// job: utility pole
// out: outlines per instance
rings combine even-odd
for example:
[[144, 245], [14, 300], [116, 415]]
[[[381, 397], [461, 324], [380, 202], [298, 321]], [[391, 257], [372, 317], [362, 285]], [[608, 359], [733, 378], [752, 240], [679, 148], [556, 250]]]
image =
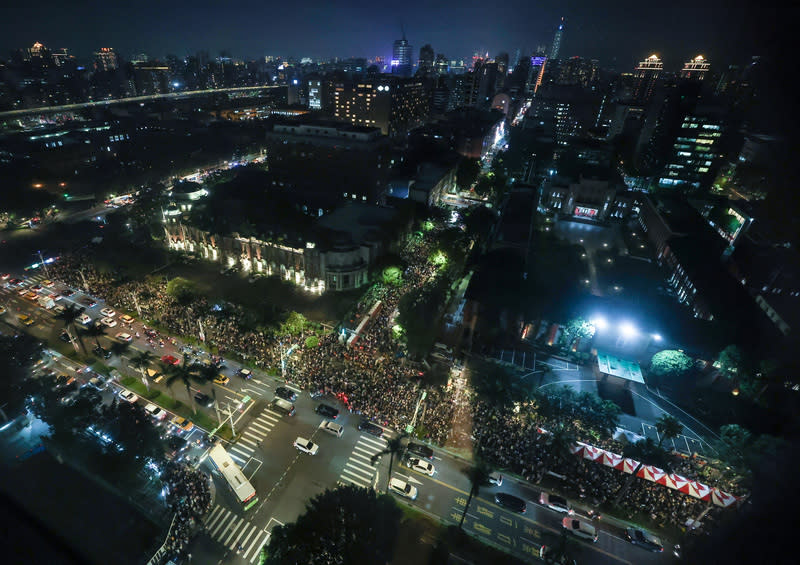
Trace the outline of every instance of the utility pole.
[[43, 268], [48, 279], [50, 278], [49, 272], [45, 263], [44, 259], [42, 255], [41, 250], [38, 250], [38, 254], [40, 258], [41, 264]]
[[212, 386], [212, 395], [214, 399], [214, 407], [218, 422], [221, 427], [222, 423], [222, 419], [221, 414], [219, 407], [219, 404], [216, 398], [216, 392], [214, 388]]
[[233, 417], [233, 411], [231, 410], [230, 401], [228, 404], [228, 412], [230, 425], [231, 427], [232, 437], [235, 437], [235, 431]]
[[82, 279], [84, 286], [84, 291], [88, 293], [89, 291], [89, 287], [86, 281], [83, 271], [83, 269], [81, 269], [80, 268], [79, 273]]
[[202, 342], [205, 342], [205, 336], [203, 327], [202, 322], [202, 320], [198, 319], [199, 329], [199, 337]]
[[140, 306], [136, 295], [135, 292], [131, 292], [131, 296], [134, 302], [134, 304], [136, 308], [138, 316], [141, 318], [142, 315]]

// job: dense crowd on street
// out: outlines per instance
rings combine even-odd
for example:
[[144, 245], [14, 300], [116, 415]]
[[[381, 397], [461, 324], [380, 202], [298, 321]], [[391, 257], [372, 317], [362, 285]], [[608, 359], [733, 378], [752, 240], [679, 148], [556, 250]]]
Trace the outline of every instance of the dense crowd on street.
[[210, 482], [208, 476], [183, 464], [171, 462], [166, 467], [161, 479], [166, 491], [166, 502], [174, 516], [174, 521], [167, 540], [165, 549], [167, 557], [177, 556], [184, 551], [193, 534], [197, 531], [203, 518], [208, 511], [211, 503]]
[[[378, 300], [382, 303], [354, 344], [346, 345], [344, 337], [334, 333], [318, 335], [313, 330], [297, 336], [282, 336], [269, 332], [246, 330], [245, 313], [241, 307], [229, 304], [213, 304], [203, 297], [182, 304], [167, 293], [165, 281], [157, 280], [123, 282], [116, 275], [99, 273], [85, 257], [67, 256], [52, 267], [53, 277], [82, 289], [84, 278], [92, 294], [103, 298], [110, 304], [127, 312], [135, 312], [173, 334], [197, 337], [201, 329], [207, 344], [216, 346], [221, 356], [231, 351], [260, 368], [271, 368], [280, 365], [284, 351], [285, 378], [315, 395], [335, 398], [348, 410], [383, 426], [402, 431], [412, 422], [429, 442], [463, 448], [475, 441], [483, 457], [497, 468], [519, 474], [528, 480], [540, 482], [546, 473], [566, 477], [563, 487], [566, 493], [593, 505], [611, 501], [629, 476], [602, 465], [559, 452], [537, 428], [547, 428], [547, 422], [537, 418], [535, 408], [524, 406], [518, 411], [496, 409], [462, 390], [455, 394], [452, 387], [423, 385], [421, 367], [404, 359], [403, 352], [391, 334], [401, 296], [410, 290], [422, 287], [436, 276], [435, 268], [427, 261], [434, 240], [432, 233], [407, 245], [402, 254], [407, 266], [401, 287], [377, 286], [357, 306], [350, 322], [353, 328]], [[707, 503], [638, 479], [621, 503], [632, 514], [647, 511], [654, 523], [680, 527], [703, 511]], [[695, 460], [677, 460], [674, 471], [691, 479], [702, 479]], [[611, 440], [589, 442], [621, 454], [622, 446]], [[319, 344], [306, 348], [305, 339], [316, 334]], [[735, 485], [717, 485], [736, 494]], [[286, 351], [294, 345], [294, 352], [286, 357]], [[718, 511], [715, 507], [709, 514], [712, 519]], [[423, 389], [428, 393], [423, 403], [421, 396]]]

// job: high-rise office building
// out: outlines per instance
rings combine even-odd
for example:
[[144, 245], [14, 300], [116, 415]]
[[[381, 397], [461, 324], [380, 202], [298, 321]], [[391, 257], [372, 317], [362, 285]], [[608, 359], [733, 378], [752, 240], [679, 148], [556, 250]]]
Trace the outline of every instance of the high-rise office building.
[[710, 68], [710, 63], [701, 55], [698, 56], [686, 62], [680, 73], [680, 77], [687, 79], [703, 80]]
[[554, 39], [552, 45], [549, 58], [552, 60], [557, 60], [560, 52], [563, 35], [564, 27], [564, 19], [562, 16], [561, 22], [555, 33]]
[[543, 56], [535, 56], [530, 58], [530, 66], [526, 82], [525, 91], [527, 95], [535, 94], [539, 87], [541, 86], [547, 62], [547, 58]]
[[509, 54], [506, 52], [501, 52], [495, 57], [495, 61], [497, 64], [497, 77], [496, 86], [497, 90], [501, 90], [504, 88], [506, 80], [505, 80], [508, 73], [509, 63]]
[[95, 58], [95, 69], [99, 71], [108, 71], [116, 69], [118, 66], [118, 60], [116, 52], [114, 52], [113, 48], [102, 48], [94, 54]]
[[578, 85], [585, 88], [595, 84], [598, 78], [598, 60], [593, 60], [585, 59], [579, 56], [575, 56], [563, 61], [560, 67], [558, 76], [556, 79], [556, 84], [563, 85]]
[[633, 97], [637, 103], [646, 103], [653, 95], [658, 77], [663, 71], [663, 62], [656, 54], [652, 54], [646, 59], [638, 64], [635, 68]]
[[403, 34], [403, 38], [393, 42], [393, 55], [391, 63], [392, 70], [392, 74], [404, 77], [409, 77], [412, 73], [412, 47]]
[[708, 111], [697, 111], [684, 118], [680, 131], [673, 146], [673, 155], [658, 181], [660, 187], [680, 188], [688, 191], [709, 189], [722, 159], [720, 151], [721, 140], [723, 133], [723, 123], [719, 113]]
[[437, 54], [434, 64], [434, 70], [437, 75], [446, 75], [448, 71], [448, 62], [444, 54], [439, 53], [441, 54]]
[[434, 50], [430, 44], [426, 44], [420, 49], [419, 54], [417, 73], [422, 76], [427, 76], [433, 73], [434, 67]]
[[424, 122], [427, 118], [429, 105], [423, 81], [418, 79], [402, 79], [395, 77], [377, 77], [369, 80], [359, 80], [354, 83], [340, 82], [335, 85], [334, 98], [334, 114], [336, 118], [360, 126], [375, 127], [380, 128], [383, 134], [392, 136], [401, 135]]

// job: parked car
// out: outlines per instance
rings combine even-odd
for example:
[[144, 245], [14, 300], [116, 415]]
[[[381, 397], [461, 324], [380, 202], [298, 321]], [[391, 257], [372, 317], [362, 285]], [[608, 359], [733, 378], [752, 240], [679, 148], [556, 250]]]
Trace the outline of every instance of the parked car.
[[402, 496], [411, 500], [415, 500], [418, 495], [418, 491], [416, 487], [400, 479], [394, 477], [389, 480], [389, 490], [397, 495]]
[[119, 397], [126, 401], [130, 403], [136, 403], [139, 397], [134, 393], [127, 390], [123, 390], [119, 392]]
[[106, 317], [112, 317], [116, 316], [116, 313], [113, 309], [106, 307], [102, 309], [101, 310], [101, 314]]
[[114, 318], [108, 317], [103, 317], [105, 318], [101, 318], [100, 322], [104, 325], [110, 328], [117, 326], [117, 322]]
[[407, 446], [408, 453], [430, 460], [433, 459], [434, 452], [430, 447], [420, 444], [413, 443], [409, 443]]
[[626, 537], [632, 544], [637, 545], [652, 552], [663, 552], [663, 546], [659, 538], [644, 530], [632, 527], [628, 527], [626, 530]]
[[492, 485], [498, 486], [498, 487], [502, 485], [503, 482], [503, 478], [501, 474], [497, 472], [493, 472], [489, 474], [488, 478], [488, 482]]
[[277, 387], [275, 391], [275, 395], [286, 400], [293, 403], [296, 399], [296, 393], [292, 390], [282, 386], [281, 387]]
[[320, 425], [320, 429], [337, 437], [341, 437], [343, 433], [343, 426], [332, 421], [324, 420]]
[[426, 460], [418, 458], [408, 458], [405, 463], [407, 467], [411, 469], [427, 475], [432, 477], [435, 473], [435, 467], [433, 464]]
[[337, 419], [339, 414], [339, 410], [325, 404], [320, 404], [315, 408], [315, 412], [320, 415], [333, 419]]
[[319, 450], [319, 446], [311, 441], [301, 437], [297, 437], [293, 444], [295, 448], [304, 453], [311, 455], [315, 455]]
[[167, 414], [163, 409], [156, 405], [152, 403], [148, 403], [145, 407], [145, 412], [158, 421], [162, 421], [166, 418]]
[[208, 395], [202, 392], [198, 392], [194, 396], [194, 401], [201, 406], [207, 407], [211, 407], [213, 404], [213, 399]]
[[566, 530], [573, 533], [577, 537], [593, 542], [596, 542], [598, 538], [598, 534], [596, 528], [587, 522], [579, 520], [569, 516], [563, 518], [562, 523], [562, 527]]
[[380, 438], [383, 434], [383, 429], [379, 426], [370, 422], [367, 420], [361, 420], [358, 426], [359, 430], [370, 434]]
[[513, 495], [505, 493], [496, 493], [494, 498], [496, 503], [500, 506], [519, 513], [525, 513], [527, 508], [525, 501]]
[[175, 416], [171, 421], [172, 424], [181, 431], [189, 432], [194, 428], [194, 424], [190, 421], [185, 418], [179, 416]]
[[568, 514], [572, 515], [574, 511], [568, 501], [564, 498], [560, 496], [546, 493], [541, 493], [539, 503], [558, 512], [568, 513]]

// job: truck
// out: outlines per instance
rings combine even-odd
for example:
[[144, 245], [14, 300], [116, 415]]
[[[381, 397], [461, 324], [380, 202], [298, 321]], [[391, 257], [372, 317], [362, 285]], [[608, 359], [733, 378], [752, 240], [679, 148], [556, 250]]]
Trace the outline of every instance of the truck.
[[37, 300], [39, 305], [44, 308], [50, 310], [55, 306], [55, 301], [48, 296], [39, 296]]

